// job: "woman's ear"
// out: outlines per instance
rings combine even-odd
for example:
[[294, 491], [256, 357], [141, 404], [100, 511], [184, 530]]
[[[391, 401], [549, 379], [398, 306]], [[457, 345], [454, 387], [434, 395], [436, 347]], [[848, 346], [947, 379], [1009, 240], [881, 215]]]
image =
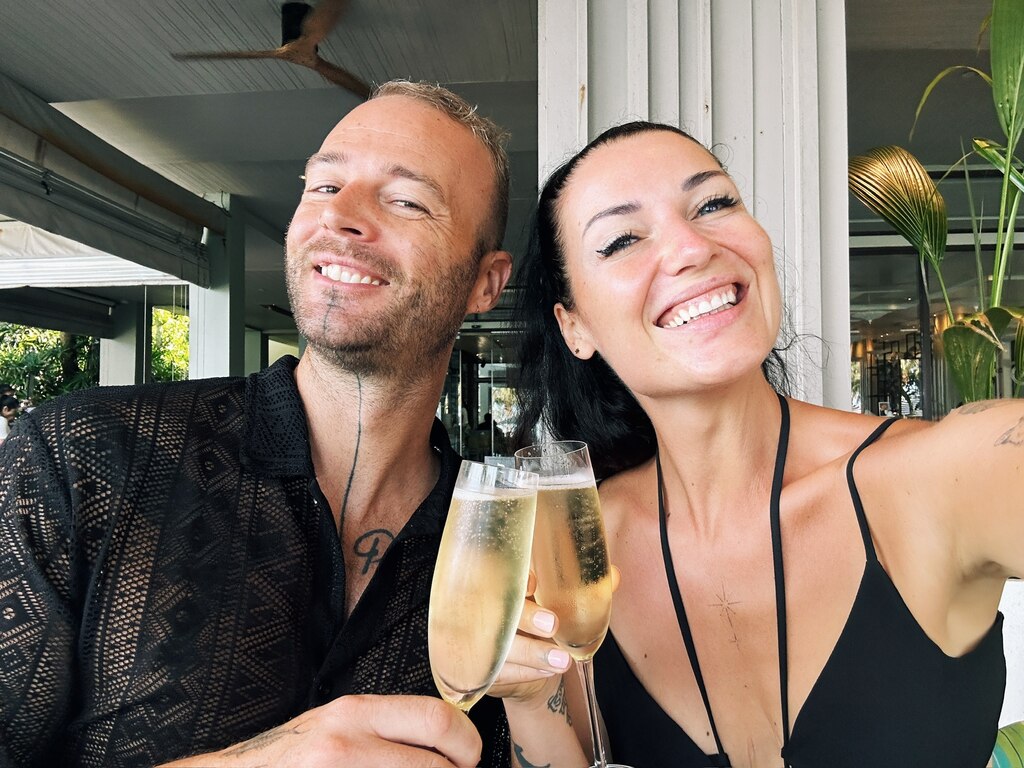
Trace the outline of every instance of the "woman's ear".
[[553, 310], [564, 340], [574, 356], [582, 360], [590, 359], [596, 351], [595, 347], [583, 322], [576, 313], [565, 308], [563, 304], [559, 302], [555, 306]]

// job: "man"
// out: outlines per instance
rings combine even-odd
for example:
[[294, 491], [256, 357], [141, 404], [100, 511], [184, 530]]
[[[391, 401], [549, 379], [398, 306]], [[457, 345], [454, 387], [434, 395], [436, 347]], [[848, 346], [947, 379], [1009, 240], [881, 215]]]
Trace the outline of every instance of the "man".
[[435, 695], [426, 654], [426, 615], [430, 580], [458, 461], [434, 416], [455, 335], [465, 314], [490, 310], [510, 275], [510, 256], [499, 249], [507, 210], [508, 167], [496, 128], [452, 94], [437, 87], [391, 82], [342, 119], [307, 165], [303, 195], [287, 233], [286, 270], [292, 309], [308, 345], [299, 363], [291, 357], [252, 377], [89, 391], [39, 408], [20, 422], [0, 452], [0, 760], [12, 765], [151, 765], [185, 757], [178, 765], [468, 766], [482, 764], [505, 764], [509, 752], [500, 702], [491, 699], [473, 708], [476, 725]]

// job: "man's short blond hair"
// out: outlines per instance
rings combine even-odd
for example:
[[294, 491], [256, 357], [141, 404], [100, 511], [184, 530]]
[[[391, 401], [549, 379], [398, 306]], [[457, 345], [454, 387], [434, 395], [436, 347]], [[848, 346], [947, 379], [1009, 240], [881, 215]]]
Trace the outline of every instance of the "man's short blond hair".
[[392, 80], [375, 87], [369, 98], [373, 99], [385, 96], [402, 96], [419, 100], [431, 105], [456, 122], [468, 128], [487, 150], [494, 172], [495, 189], [490, 214], [487, 219], [487, 231], [480, 235], [478, 257], [489, 251], [501, 248], [508, 217], [510, 176], [508, 156], [505, 147], [509, 134], [494, 122], [478, 113], [477, 108], [455, 93], [437, 84], [404, 80]]

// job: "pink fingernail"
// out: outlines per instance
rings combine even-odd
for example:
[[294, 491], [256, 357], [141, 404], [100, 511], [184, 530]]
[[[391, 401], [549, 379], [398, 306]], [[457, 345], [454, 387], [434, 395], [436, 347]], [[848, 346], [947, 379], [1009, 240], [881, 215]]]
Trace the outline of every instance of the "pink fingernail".
[[549, 633], [554, 629], [555, 623], [555, 615], [547, 611], [539, 611], [534, 614], [533, 621], [536, 628], [542, 632]]
[[553, 667], [560, 669], [564, 669], [568, 667], [570, 662], [570, 658], [569, 654], [562, 650], [558, 649], [552, 649], [547, 656], [548, 663]]

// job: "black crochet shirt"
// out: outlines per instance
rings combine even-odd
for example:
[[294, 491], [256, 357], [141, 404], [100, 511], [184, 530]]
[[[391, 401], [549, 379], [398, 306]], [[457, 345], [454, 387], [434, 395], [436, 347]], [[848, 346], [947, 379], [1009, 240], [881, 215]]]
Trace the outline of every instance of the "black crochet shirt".
[[[0, 766], [147, 766], [237, 743], [343, 694], [392, 693], [437, 695], [429, 669], [426, 640], [428, 598], [435, 557], [459, 461], [438, 421], [430, 438], [443, 464], [438, 483], [385, 553], [351, 617], [344, 621], [345, 571], [340, 541], [314, 477], [303, 407], [294, 381], [295, 358], [286, 358], [251, 377], [89, 390], [59, 399], [22, 416], [0, 449]], [[508, 765], [507, 727], [499, 701], [485, 698], [472, 712], [485, 744], [483, 766]]]

